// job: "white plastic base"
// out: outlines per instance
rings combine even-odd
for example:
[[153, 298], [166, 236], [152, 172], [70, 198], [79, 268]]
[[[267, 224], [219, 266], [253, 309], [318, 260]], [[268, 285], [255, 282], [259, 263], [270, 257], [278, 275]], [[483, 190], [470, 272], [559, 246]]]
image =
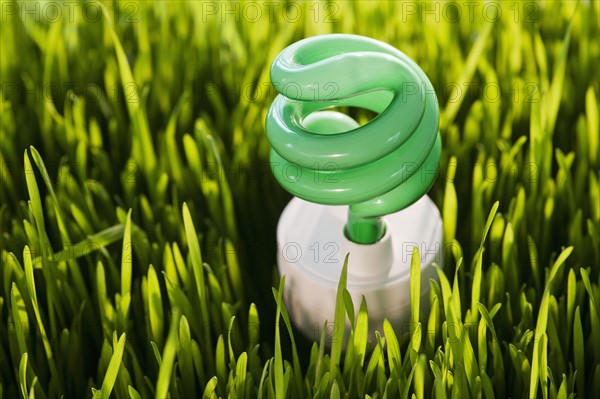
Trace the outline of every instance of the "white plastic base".
[[277, 229], [278, 249], [278, 263], [280, 274], [285, 276], [284, 301], [294, 324], [307, 338], [318, 341], [324, 322], [328, 321], [328, 340], [335, 338], [337, 328], [333, 325], [337, 287], [346, 253], [350, 253], [348, 266], [347, 289], [351, 295], [357, 316], [363, 294], [366, 300], [369, 317], [369, 334], [372, 340], [375, 330], [382, 332], [383, 319], [387, 318], [392, 324], [397, 335], [401, 335], [409, 329], [410, 315], [410, 266], [413, 247], [417, 246], [421, 256], [421, 312], [426, 315], [428, 311], [429, 279], [438, 279], [433, 263], [442, 266], [442, 222], [438, 209], [429, 197], [425, 196], [408, 208], [383, 218], [387, 226], [385, 236], [375, 244], [363, 245], [352, 242], [345, 237], [344, 230], [349, 206], [324, 206], [293, 198], [282, 213]]

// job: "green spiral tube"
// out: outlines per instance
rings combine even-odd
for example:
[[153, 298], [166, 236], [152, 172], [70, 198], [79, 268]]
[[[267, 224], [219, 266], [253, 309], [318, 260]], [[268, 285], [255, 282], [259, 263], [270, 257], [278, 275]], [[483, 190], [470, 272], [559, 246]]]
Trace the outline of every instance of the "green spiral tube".
[[[416, 63], [400, 51], [389, 45], [366, 37], [344, 34], [333, 34], [306, 38], [284, 49], [276, 58], [271, 67], [271, 80], [279, 94], [271, 105], [266, 121], [266, 132], [272, 147], [270, 155], [273, 172], [278, 182], [293, 195], [312, 202], [329, 205], [349, 205], [349, 216], [345, 230], [346, 236], [355, 243], [369, 244], [377, 241], [385, 234], [385, 226], [380, 217], [398, 211], [415, 202], [427, 192], [435, 180], [441, 151], [441, 141], [439, 133], [439, 109], [436, 95], [430, 81]], [[377, 117], [362, 126], [347, 115], [326, 109], [341, 106], [361, 107], [378, 113]]]

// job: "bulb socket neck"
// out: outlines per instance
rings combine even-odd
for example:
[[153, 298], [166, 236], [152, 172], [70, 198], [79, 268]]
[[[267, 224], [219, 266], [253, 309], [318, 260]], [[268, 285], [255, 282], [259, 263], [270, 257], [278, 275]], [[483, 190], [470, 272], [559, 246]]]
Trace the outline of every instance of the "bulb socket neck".
[[345, 236], [354, 243], [366, 245], [373, 244], [382, 239], [386, 231], [386, 226], [384, 221], [379, 217], [364, 217], [355, 215], [350, 209], [348, 215], [348, 219], [344, 229]]

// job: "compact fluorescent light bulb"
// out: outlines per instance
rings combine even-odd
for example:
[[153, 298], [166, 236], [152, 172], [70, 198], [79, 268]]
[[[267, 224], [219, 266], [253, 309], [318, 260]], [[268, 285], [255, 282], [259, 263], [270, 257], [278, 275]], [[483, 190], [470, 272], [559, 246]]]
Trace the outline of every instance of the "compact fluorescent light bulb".
[[[279, 94], [271, 106], [266, 121], [266, 132], [272, 147], [270, 156], [274, 176], [284, 188], [295, 196], [282, 213], [277, 229], [278, 265], [281, 275], [286, 275], [284, 300], [295, 325], [309, 338], [318, 338], [315, 333], [324, 322], [333, 320], [337, 287], [345, 256], [349, 252], [347, 288], [357, 308], [364, 295], [368, 307], [370, 331], [381, 330], [386, 317], [401, 334], [410, 319], [409, 279], [412, 250], [416, 245], [421, 255], [422, 304], [428, 304], [429, 278], [438, 278], [432, 264], [442, 265], [442, 221], [436, 205], [425, 195], [435, 180], [441, 152], [439, 129], [439, 106], [431, 83], [422, 70], [403, 53], [391, 46], [371, 38], [345, 34], [333, 34], [306, 38], [284, 49], [275, 59], [271, 68], [271, 79]], [[378, 113], [377, 117], [363, 126], [347, 115], [329, 109], [343, 106], [361, 107]]]

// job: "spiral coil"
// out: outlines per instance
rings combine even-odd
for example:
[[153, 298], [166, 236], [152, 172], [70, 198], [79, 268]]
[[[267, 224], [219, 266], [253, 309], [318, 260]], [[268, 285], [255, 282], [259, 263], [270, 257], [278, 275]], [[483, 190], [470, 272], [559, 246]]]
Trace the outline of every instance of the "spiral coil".
[[[357, 243], [373, 243], [383, 236], [385, 227], [379, 217], [401, 210], [414, 203], [428, 191], [436, 177], [441, 150], [438, 101], [431, 83], [422, 70], [405, 54], [391, 46], [373, 39], [356, 35], [337, 34], [312, 37], [298, 42], [284, 49], [275, 59], [271, 68], [271, 80], [279, 94], [271, 106], [266, 119], [266, 132], [272, 147], [270, 155], [273, 172], [278, 182], [293, 195], [312, 202], [329, 205], [349, 205], [349, 219], [346, 225], [346, 236]], [[347, 115], [326, 108], [348, 106], [364, 108], [380, 114], [362, 127]]]

